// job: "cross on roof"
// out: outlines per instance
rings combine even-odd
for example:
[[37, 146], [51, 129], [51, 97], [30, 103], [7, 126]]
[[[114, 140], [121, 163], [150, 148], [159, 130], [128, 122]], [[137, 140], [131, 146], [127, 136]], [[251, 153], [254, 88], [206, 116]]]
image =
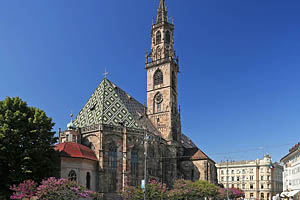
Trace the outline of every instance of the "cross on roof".
[[105, 69], [105, 73], [104, 71], [103, 75], [105, 79], [109, 73], [109, 72], [106, 71], [106, 67]]

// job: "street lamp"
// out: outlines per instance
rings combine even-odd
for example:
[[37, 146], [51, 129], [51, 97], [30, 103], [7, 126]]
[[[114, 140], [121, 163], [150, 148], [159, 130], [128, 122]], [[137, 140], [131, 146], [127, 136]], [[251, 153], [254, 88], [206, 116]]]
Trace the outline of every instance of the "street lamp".
[[148, 136], [147, 131], [145, 131], [144, 134], [144, 180], [142, 180], [142, 187], [144, 191], [144, 200], [146, 200], [146, 192], [147, 176], [147, 162], [148, 146], [148, 142], [151, 138], [151, 136]]

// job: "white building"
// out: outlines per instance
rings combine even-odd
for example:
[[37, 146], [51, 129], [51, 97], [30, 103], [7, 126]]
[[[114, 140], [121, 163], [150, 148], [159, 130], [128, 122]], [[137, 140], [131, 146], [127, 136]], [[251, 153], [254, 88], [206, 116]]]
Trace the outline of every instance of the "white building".
[[296, 199], [299, 199], [300, 183], [300, 142], [290, 149], [288, 154], [281, 159], [281, 163], [282, 163], [284, 168], [283, 175], [283, 191], [284, 191], [281, 196], [286, 196], [290, 197], [295, 196], [295, 195], [299, 197]]
[[271, 200], [274, 195], [282, 193], [282, 175], [283, 167], [277, 163], [272, 163], [271, 157], [269, 155], [265, 155], [263, 159], [260, 159], [248, 161], [235, 161], [216, 163], [218, 180], [219, 184], [223, 184], [225, 188], [237, 188], [242, 189], [245, 193], [245, 199], [252, 199]]

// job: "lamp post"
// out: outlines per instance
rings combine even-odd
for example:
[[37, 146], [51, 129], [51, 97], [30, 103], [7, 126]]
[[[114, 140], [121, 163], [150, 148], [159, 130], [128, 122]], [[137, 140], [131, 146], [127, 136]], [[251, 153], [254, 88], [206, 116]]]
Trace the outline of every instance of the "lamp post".
[[144, 181], [143, 179], [144, 183], [144, 200], [146, 200], [146, 192], [147, 176], [147, 162], [148, 146], [148, 141], [149, 141], [151, 137], [149, 136], [148, 135], [146, 130], [144, 133]]

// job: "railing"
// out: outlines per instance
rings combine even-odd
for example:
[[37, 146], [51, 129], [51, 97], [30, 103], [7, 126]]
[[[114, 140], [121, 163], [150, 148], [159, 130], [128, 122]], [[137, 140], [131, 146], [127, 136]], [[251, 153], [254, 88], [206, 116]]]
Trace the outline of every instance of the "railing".
[[81, 132], [82, 134], [86, 133], [93, 132], [100, 130], [100, 128], [99, 124], [95, 124], [90, 126], [84, 127], [81, 128]]
[[152, 67], [158, 65], [168, 62], [173, 62], [177, 64], [178, 64], [178, 56], [175, 60], [173, 57], [168, 57], [160, 59], [154, 61], [148, 62], [147, 60], [146, 64], [146, 68]]

